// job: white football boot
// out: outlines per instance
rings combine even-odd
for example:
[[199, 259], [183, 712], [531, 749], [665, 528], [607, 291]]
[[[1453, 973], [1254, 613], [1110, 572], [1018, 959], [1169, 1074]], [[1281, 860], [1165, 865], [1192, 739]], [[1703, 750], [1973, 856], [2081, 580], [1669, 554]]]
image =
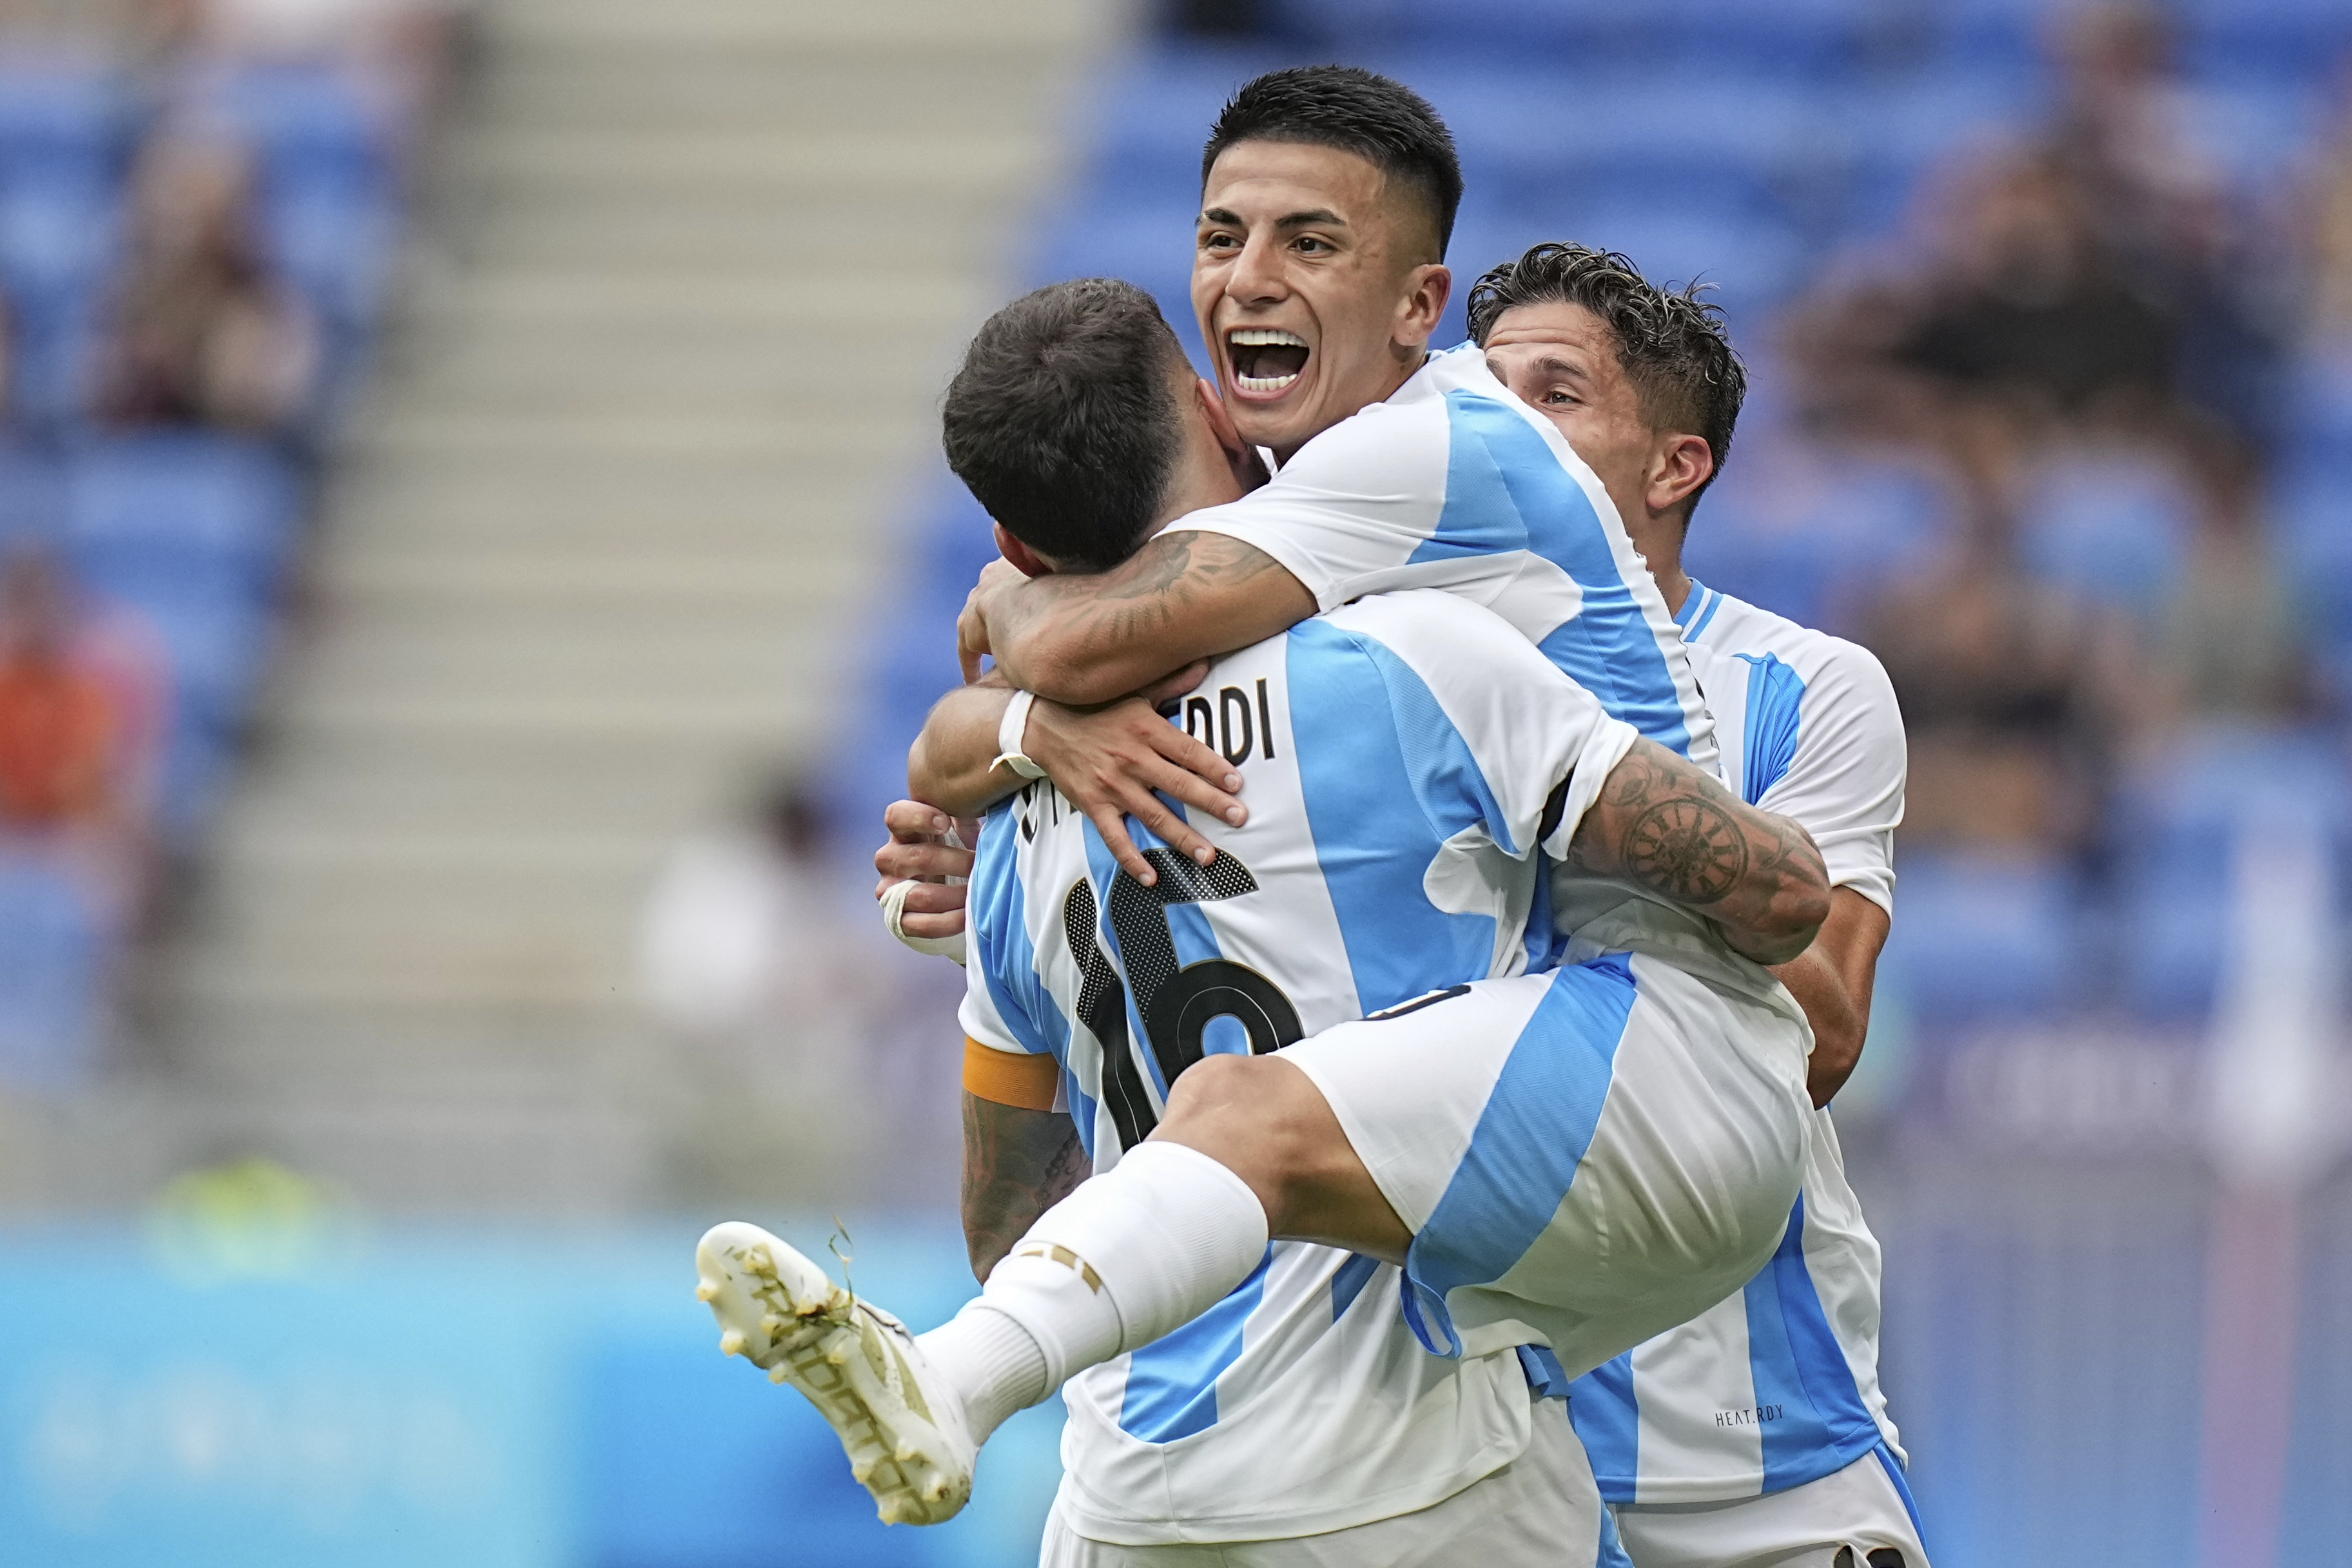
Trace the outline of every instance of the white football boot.
[[976, 1456], [958, 1396], [927, 1364], [910, 1333], [898, 1319], [835, 1285], [823, 1269], [772, 1234], [745, 1221], [713, 1226], [698, 1245], [698, 1298], [709, 1304], [721, 1329], [719, 1348], [767, 1369], [772, 1382], [792, 1384], [812, 1401], [837, 1432], [856, 1479], [873, 1494], [883, 1523], [933, 1524], [954, 1517], [970, 1497]]

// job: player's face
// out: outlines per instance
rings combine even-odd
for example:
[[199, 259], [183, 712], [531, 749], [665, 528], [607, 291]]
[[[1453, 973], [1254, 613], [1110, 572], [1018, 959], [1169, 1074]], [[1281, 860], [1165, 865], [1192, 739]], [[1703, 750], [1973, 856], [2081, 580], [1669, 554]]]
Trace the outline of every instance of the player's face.
[[1419, 363], [1450, 285], [1444, 267], [1428, 264], [1427, 219], [1410, 200], [1392, 199], [1383, 172], [1367, 159], [1332, 148], [1247, 141], [1221, 153], [1205, 183], [1193, 272], [1193, 303], [1223, 399], [1244, 439], [1286, 456], [1315, 434], [1393, 392]]
[[1639, 393], [1618, 361], [1613, 332], [1601, 318], [1583, 307], [1562, 301], [1516, 307], [1497, 319], [1485, 347], [1488, 367], [1508, 390], [1553, 423], [1600, 478], [1629, 528], [1646, 518], [1645, 494], [1652, 455], [1659, 437], [1644, 418]]

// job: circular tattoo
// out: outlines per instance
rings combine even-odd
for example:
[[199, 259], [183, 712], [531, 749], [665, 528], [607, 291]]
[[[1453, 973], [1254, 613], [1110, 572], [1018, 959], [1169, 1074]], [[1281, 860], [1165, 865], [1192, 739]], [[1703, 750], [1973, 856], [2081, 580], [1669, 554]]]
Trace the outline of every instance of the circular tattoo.
[[1624, 847], [1628, 865], [1636, 879], [1680, 903], [1702, 905], [1726, 897], [1746, 873], [1749, 858], [1744, 839], [1727, 813], [1700, 800], [1684, 799], [1664, 801], [1643, 813], [1626, 834]]

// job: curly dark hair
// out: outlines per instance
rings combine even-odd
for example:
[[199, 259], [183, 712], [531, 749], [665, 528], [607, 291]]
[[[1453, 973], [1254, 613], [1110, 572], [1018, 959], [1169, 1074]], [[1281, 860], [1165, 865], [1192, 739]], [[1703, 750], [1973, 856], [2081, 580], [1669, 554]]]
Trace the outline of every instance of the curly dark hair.
[[1710, 286], [1694, 283], [1677, 291], [1654, 285], [1623, 255], [1571, 244], [1548, 242], [1486, 271], [1469, 290], [1466, 306], [1470, 336], [1483, 349], [1498, 319], [1516, 307], [1561, 301], [1588, 308], [1610, 327], [1615, 340], [1620, 364], [1641, 397], [1643, 415], [1654, 429], [1693, 433], [1706, 441], [1718, 476], [1727, 459], [1747, 385], [1747, 371], [1728, 339], [1721, 308], [1699, 297]]

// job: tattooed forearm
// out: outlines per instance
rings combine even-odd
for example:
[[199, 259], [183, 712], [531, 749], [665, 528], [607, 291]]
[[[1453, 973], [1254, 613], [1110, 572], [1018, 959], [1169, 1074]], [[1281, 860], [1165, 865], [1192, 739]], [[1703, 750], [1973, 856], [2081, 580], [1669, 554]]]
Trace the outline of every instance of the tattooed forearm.
[[970, 1259], [976, 1277], [983, 1281], [1043, 1212], [1069, 1193], [1089, 1174], [1090, 1166], [1072, 1119], [1065, 1113], [1034, 1111], [983, 1100], [967, 1092], [963, 1097], [964, 1154], [961, 1207]]
[[1097, 575], [1054, 574], [1005, 586], [983, 605], [990, 648], [1017, 685], [1066, 702], [1082, 705], [1111, 700], [1199, 658], [1250, 644], [1314, 612], [1313, 598], [1272, 557], [1243, 541], [1220, 534], [1189, 531], [1156, 536], [1114, 570]]
[[1713, 918], [1733, 947], [1766, 964], [1784, 962], [1801, 951], [1829, 911], [1829, 887], [1821, 855], [1801, 826], [1739, 801], [1712, 775], [1646, 739], [1639, 741], [1613, 770], [1570, 841], [1569, 863], [1592, 874], [1621, 880]]

